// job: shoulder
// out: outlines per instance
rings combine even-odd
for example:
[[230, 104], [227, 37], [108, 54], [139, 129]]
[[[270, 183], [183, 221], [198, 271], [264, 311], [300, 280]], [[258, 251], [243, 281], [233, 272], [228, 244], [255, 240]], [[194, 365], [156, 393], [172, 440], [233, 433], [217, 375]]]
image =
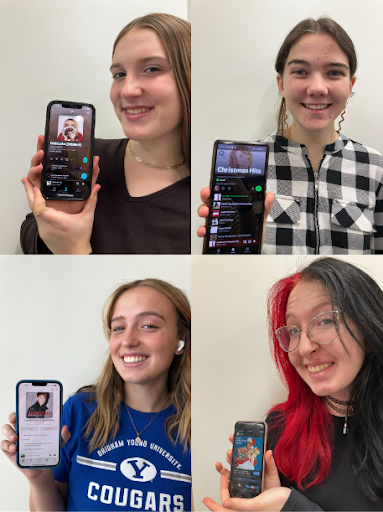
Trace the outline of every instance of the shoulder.
[[285, 425], [286, 419], [286, 415], [279, 411], [270, 411], [266, 419], [267, 429], [267, 448], [273, 450], [274, 450], [283, 432]]
[[128, 139], [127, 138], [119, 139], [105, 139], [95, 138], [95, 155], [100, 156], [100, 160], [103, 157], [107, 157], [112, 158], [118, 156], [121, 152], [124, 153], [125, 149]]
[[377, 166], [383, 170], [383, 157], [381, 153], [374, 149], [346, 137], [340, 134], [344, 142], [344, 149], [343, 147], [344, 156], [349, 159], [357, 162], [364, 163]]
[[278, 136], [280, 136], [281, 135], [277, 133], [279, 132], [275, 132], [261, 139], [259, 142], [262, 143], [274, 144], [276, 141]]
[[77, 393], [74, 395], [70, 396], [63, 406], [63, 412], [65, 420], [70, 423], [77, 423], [81, 419], [80, 423], [88, 420], [93, 413], [95, 409], [97, 404], [95, 400], [92, 400], [92, 395], [89, 393]]

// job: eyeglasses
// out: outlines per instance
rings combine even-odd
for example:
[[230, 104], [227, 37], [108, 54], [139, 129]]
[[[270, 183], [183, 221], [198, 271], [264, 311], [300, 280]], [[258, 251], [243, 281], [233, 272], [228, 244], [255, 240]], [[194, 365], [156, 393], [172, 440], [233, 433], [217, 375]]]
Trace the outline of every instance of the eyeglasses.
[[276, 330], [276, 335], [282, 349], [287, 352], [291, 352], [295, 350], [299, 343], [302, 331], [306, 330], [308, 335], [312, 341], [321, 345], [330, 343], [338, 336], [339, 328], [339, 314], [342, 310], [337, 310], [321, 313], [313, 318], [306, 327], [301, 328], [291, 325], [284, 326]]

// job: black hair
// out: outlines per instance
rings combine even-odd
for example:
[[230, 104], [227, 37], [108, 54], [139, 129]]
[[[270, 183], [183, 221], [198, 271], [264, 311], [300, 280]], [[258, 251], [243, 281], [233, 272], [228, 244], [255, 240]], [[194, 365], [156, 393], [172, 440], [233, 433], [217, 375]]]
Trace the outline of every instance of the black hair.
[[323, 284], [333, 305], [340, 309], [342, 321], [357, 343], [361, 344], [346, 321], [345, 314], [350, 318], [357, 329], [364, 343], [365, 357], [363, 364], [355, 380], [352, 396], [354, 403], [354, 411], [353, 424], [349, 433], [350, 449], [348, 455], [352, 469], [356, 476], [358, 487], [370, 500], [377, 501], [383, 498], [383, 359], [383, 316], [382, 312], [383, 298], [383, 292], [376, 282], [367, 274], [357, 267], [340, 259], [330, 258], [319, 258], [302, 270], [301, 280], [316, 281]]

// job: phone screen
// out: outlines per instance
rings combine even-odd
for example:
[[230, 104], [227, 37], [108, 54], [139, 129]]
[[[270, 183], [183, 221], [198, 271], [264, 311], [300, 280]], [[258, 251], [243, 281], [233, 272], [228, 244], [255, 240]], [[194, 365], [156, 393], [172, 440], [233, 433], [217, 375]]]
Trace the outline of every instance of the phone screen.
[[214, 146], [211, 179], [211, 191], [209, 211], [206, 226], [206, 233], [204, 247], [204, 254], [258, 254], [261, 250], [261, 241], [263, 226], [263, 216], [268, 154], [268, 145], [236, 142], [216, 141]]
[[252, 498], [258, 495], [263, 489], [262, 485], [266, 427], [263, 422], [258, 422], [254, 423], [248, 422], [238, 422], [235, 427], [233, 453], [231, 473], [230, 488], [232, 497]]
[[95, 110], [93, 106], [88, 104], [55, 101], [48, 105], [47, 112], [42, 179], [42, 194], [47, 199], [70, 200], [83, 200], [89, 197], [91, 190], [94, 136]]
[[22, 381], [17, 384], [16, 392], [17, 396], [17, 433], [18, 437], [17, 452], [17, 464], [22, 467], [56, 467], [60, 462], [61, 432], [62, 390], [62, 384], [56, 381]]

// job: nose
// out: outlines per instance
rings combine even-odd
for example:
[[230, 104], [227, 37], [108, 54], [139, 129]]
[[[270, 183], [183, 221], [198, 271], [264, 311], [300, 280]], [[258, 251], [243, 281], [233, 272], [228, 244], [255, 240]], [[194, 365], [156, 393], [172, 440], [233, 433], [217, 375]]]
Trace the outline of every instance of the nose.
[[317, 343], [312, 340], [308, 334], [307, 329], [308, 328], [304, 328], [301, 332], [300, 341], [299, 340], [298, 350], [301, 356], [305, 356], [310, 354], [316, 350], [319, 346]]
[[327, 84], [325, 79], [321, 74], [317, 73], [316, 73], [311, 76], [307, 86], [307, 94], [311, 96], [316, 96], [327, 95], [328, 93], [328, 89]]
[[123, 335], [122, 345], [128, 348], [131, 347], [135, 347], [139, 345], [140, 343], [139, 339], [138, 330], [136, 329], [132, 326], [125, 329], [124, 336]]
[[121, 90], [121, 94], [124, 98], [128, 98], [140, 96], [142, 92], [141, 82], [139, 78], [131, 74], [127, 74]]

